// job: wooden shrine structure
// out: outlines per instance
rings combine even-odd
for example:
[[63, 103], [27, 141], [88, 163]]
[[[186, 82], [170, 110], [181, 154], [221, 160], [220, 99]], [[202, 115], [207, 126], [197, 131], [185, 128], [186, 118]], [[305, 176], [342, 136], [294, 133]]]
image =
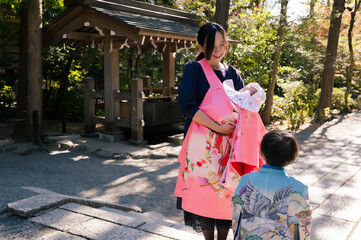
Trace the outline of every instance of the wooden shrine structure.
[[[144, 111], [144, 102], [152, 97], [151, 92], [157, 91], [162, 93], [162, 98], [168, 98], [171, 105], [177, 91], [175, 84], [175, 53], [181, 48], [191, 47], [196, 41], [196, 37], [199, 25], [196, 15], [168, 8], [131, 0], [64, 0], [67, 10], [43, 28], [43, 45], [61, 45], [65, 44], [92, 45], [102, 46], [104, 53], [104, 91], [94, 91], [94, 79], [90, 78], [84, 79], [84, 104], [85, 134], [89, 134], [95, 131], [95, 123], [104, 122], [106, 132], [113, 132], [120, 127], [131, 127], [131, 138], [136, 141], [143, 141]], [[119, 93], [119, 49], [134, 48], [143, 53], [154, 48], [163, 55], [163, 71], [162, 75], [163, 85], [161, 89], [153, 89], [150, 83], [151, 79], [133, 79], [130, 93]], [[95, 117], [94, 107], [96, 98], [104, 98], [105, 118], [101, 119]], [[122, 118], [121, 113], [125, 111], [122, 102], [129, 102], [128, 107], [130, 111], [130, 117]], [[164, 115], [171, 114], [167, 111]]]

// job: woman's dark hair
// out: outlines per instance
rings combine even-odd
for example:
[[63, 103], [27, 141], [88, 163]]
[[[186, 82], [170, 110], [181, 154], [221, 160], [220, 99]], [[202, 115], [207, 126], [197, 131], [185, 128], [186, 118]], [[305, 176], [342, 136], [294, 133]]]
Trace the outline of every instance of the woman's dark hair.
[[272, 166], [284, 167], [291, 163], [295, 161], [299, 151], [299, 146], [297, 141], [295, 137], [291, 134], [285, 131], [274, 130], [265, 134], [262, 140], [261, 145], [261, 151], [265, 157], [266, 163]]
[[205, 48], [205, 52], [202, 52], [197, 56], [196, 61], [198, 61], [204, 58], [208, 60], [211, 58], [214, 48], [215, 40], [215, 36], [217, 32], [220, 32], [226, 42], [227, 48], [228, 51], [228, 43], [226, 33], [222, 26], [216, 23], [208, 23], [206, 24], [205, 24], [199, 28], [197, 36], [197, 40], [198, 44], [204, 48]]

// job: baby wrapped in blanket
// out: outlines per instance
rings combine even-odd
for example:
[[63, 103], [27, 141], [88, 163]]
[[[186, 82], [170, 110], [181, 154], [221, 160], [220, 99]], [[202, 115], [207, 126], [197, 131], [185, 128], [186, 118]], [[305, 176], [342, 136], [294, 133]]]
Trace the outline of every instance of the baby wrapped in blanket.
[[[237, 104], [238, 108], [240, 108], [245, 109], [252, 112], [257, 112], [257, 114], [259, 110], [261, 105], [265, 102], [266, 96], [264, 91], [258, 83], [251, 83], [246, 86], [243, 90], [237, 91], [234, 88], [233, 81], [231, 80], [224, 80], [223, 85], [224, 89], [227, 95], [236, 106]], [[257, 91], [253, 94], [251, 94], [255, 91]]]
[[[225, 171], [229, 170], [229, 165], [230, 163], [237, 173], [241, 176], [252, 171], [256, 171], [263, 165], [264, 161], [260, 156], [260, 143], [263, 137], [266, 132], [262, 121], [258, 113], [262, 104], [265, 102], [266, 96], [264, 91], [258, 83], [251, 83], [239, 91], [234, 90], [233, 80], [225, 80], [223, 83], [224, 90], [234, 105], [234, 116], [237, 120], [236, 127], [233, 139], [230, 159]], [[220, 181], [227, 185], [227, 174], [223, 174], [223, 177]]]

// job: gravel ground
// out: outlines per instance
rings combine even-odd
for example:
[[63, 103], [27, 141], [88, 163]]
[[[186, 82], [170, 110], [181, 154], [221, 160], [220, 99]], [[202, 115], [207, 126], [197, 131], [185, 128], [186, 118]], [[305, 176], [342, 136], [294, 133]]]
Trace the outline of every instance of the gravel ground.
[[176, 181], [178, 164], [175, 158], [161, 159], [117, 160], [107, 159], [70, 152], [66, 152], [53, 155], [43, 152], [32, 153], [30, 156], [17, 156], [10, 152], [5, 153], [0, 153], [0, 170], [2, 174], [0, 176], [0, 188], [2, 192], [0, 196], [0, 209], [6, 208], [6, 204], [12, 202], [35, 195], [36, 194], [21, 187], [36, 187], [67, 195], [87, 198], [121, 204], [133, 204], [141, 207], [144, 212], [149, 211], [157, 211], [161, 213], [166, 217], [175, 220], [179, 220], [180, 213], [174, 208], [176, 199], [173, 196], [173, 192]]

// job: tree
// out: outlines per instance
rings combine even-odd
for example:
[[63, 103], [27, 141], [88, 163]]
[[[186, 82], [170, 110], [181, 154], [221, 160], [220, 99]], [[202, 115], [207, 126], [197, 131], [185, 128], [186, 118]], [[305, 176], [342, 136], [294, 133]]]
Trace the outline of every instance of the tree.
[[[27, 120], [27, 130], [35, 130], [30, 132], [30, 136], [35, 143], [39, 143], [40, 130], [41, 126], [42, 106], [42, 0], [29, 0], [27, 3], [27, 60], [28, 91]], [[39, 117], [39, 122], [34, 121], [33, 117], [36, 118], [37, 113]]]
[[317, 109], [314, 120], [316, 122], [323, 122], [331, 117], [330, 111], [332, 100], [332, 93], [333, 89], [335, 68], [334, 66], [337, 55], [337, 51], [339, 39], [341, 22], [345, 4], [345, 0], [335, 0], [333, 4], [331, 15], [330, 24], [327, 43], [326, 55], [324, 65], [324, 69], [322, 78], [321, 83], [321, 92], [319, 98]]
[[354, 9], [351, 9], [352, 11], [351, 15], [350, 24], [348, 31], [348, 39], [349, 59], [349, 65], [347, 69], [346, 83], [345, 100], [345, 104], [344, 109], [346, 112], [350, 110], [348, 106], [348, 97], [351, 91], [351, 87], [353, 74], [355, 62], [354, 60], [354, 56], [353, 43], [352, 34], [354, 27], [356, 14], [359, 9], [361, 4], [361, 0], [354, 0]]
[[262, 119], [264, 124], [270, 124], [271, 120], [271, 115], [273, 103], [274, 91], [277, 79], [278, 70], [281, 54], [283, 39], [286, 31], [287, 25], [287, 10], [288, 0], [281, 0], [281, 10], [280, 15], [279, 26], [277, 32], [277, 38], [273, 55], [272, 60], [272, 64], [267, 91], [266, 98], [265, 107], [262, 113]]
[[[19, 63], [16, 99], [16, 124], [14, 129], [13, 136], [19, 139], [31, 140], [34, 133], [32, 115], [32, 111], [38, 111], [41, 125], [42, 111], [42, 94], [41, 41], [41, 31], [42, 21], [47, 22], [56, 16], [64, 9], [63, 0], [48, 0], [43, 2], [39, 0], [0, 0], [0, 14], [5, 18], [16, 19], [20, 19], [20, 27], [18, 31], [19, 45]], [[47, 9], [43, 19], [42, 6]]]
[[219, 23], [227, 32], [228, 26], [227, 22], [228, 20], [228, 16], [230, 4], [230, 0], [217, 0], [216, 3], [216, 8], [214, 21], [217, 23]]

